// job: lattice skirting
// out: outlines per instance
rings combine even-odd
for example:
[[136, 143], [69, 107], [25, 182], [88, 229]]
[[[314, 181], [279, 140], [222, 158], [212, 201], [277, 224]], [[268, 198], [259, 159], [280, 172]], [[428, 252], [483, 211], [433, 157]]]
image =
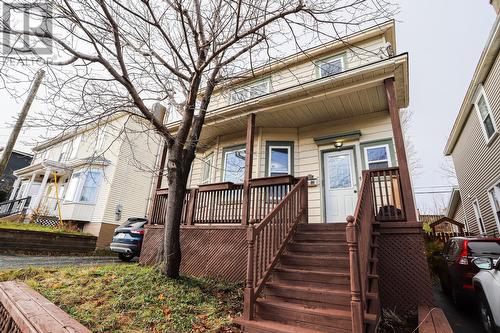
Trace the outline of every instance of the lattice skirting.
[[[240, 227], [230, 228], [218, 227], [214, 226], [212, 227], [183, 227], [181, 230], [181, 249], [182, 253], [181, 272], [184, 274], [201, 277], [211, 277], [236, 282], [244, 281], [246, 273], [247, 254], [246, 229]], [[154, 227], [146, 229], [140, 260], [141, 264], [150, 265], [155, 264], [158, 256], [158, 250], [163, 239], [163, 228]]]
[[0, 302], [0, 332], [15, 333], [21, 333], [20, 329], [4, 306]]
[[44, 226], [55, 227], [59, 224], [59, 220], [57, 217], [47, 216], [38, 216], [34, 218], [36, 224], [38, 224]]
[[434, 303], [432, 292], [432, 285], [430, 273], [426, 259], [424, 241], [421, 229], [409, 229], [404, 230], [392, 229], [381, 230], [381, 235], [379, 238], [379, 263], [378, 267], [381, 303], [382, 307], [394, 310], [398, 313], [403, 314], [409, 311], [416, 311], [418, 305], [421, 304], [432, 306]]

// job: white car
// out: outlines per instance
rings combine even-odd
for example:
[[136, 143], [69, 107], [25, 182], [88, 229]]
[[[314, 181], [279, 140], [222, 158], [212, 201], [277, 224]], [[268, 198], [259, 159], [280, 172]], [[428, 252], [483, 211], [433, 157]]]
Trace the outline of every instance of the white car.
[[473, 277], [473, 283], [475, 292], [478, 297], [481, 319], [486, 332], [491, 333], [500, 332], [500, 258], [495, 261], [490, 258], [479, 258], [473, 261], [480, 268], [480, 272]]

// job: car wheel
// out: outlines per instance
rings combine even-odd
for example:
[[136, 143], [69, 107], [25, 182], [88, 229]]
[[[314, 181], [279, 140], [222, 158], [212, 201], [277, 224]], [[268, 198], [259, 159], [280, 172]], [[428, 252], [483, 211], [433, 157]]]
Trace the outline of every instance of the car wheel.
[[483, 292], [482, 294], [481, 292], [479, 299], [479, 307], [481, 319], [484, 328], [487, 333], [494, 333], [496, 332], [495, 327], [493, 316], [488, 303], [486, 297]]
[[119, 259], [125, 262], [130, 262], [134, 257], [134, 255], [132, 254], [119, 253], [118, 255]]

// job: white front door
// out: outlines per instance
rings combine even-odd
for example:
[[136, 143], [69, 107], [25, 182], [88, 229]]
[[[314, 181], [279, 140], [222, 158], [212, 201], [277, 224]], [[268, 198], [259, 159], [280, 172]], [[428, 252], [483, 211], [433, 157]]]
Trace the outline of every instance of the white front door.
[[323, 165], [325, 178], [324, 187], [324, 199], [326, 210], [326, 222], [331, 223], [345, 223], [347, 215], [353, 215], [356, 207], [357, 199], [356, 175], [355, 171], [354, 156], [352, 149], [339, 151], [330, 152], [323, 154]]

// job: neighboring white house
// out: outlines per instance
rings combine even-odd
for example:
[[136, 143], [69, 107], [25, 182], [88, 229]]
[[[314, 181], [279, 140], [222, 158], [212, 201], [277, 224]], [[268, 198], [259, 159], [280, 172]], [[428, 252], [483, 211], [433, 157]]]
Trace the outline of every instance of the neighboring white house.
[[36, 146], [33, 150], [35, 154], [31, 165], [15, 172], [17, 177], [11, 199], [31, 197], [27, 213], [40, 223], [50, 223], [59, 219], [76, 225], [82, 230], [98, 236], [97, 246], [102, 248], [110, 243], [114, 229], [130, 217], [146, 217], [152, 181], [152, 176], [159, 145], [159, 139], [143, 120], [138, 117], [123, 113], [106, 120], [102, 120], [72, 133], [59, 136]]

